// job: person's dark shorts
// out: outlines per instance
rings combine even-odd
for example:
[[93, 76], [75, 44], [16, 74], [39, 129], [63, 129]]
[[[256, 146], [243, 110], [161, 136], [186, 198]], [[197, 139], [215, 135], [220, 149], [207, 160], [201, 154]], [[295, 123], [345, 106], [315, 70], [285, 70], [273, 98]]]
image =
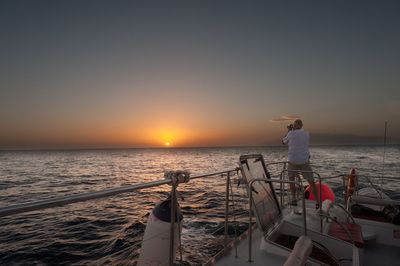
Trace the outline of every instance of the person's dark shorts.
[[308, 162], [304, 164], [297, 164], [289, 163], [288, 166], [288, 173], [289, 179], [293, 179], [296, 175], [298, 173], [299, 173], [308, 181], [314, 181], [313, 172], [312, 174], [312, 169], [309, 162]]

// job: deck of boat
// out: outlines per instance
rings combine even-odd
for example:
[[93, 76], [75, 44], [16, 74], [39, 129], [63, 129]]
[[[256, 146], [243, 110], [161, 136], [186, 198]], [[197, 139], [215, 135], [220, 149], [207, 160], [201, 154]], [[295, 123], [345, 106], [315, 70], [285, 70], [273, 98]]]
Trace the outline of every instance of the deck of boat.
[[[264, 234], [257, 228], [252, 229], [252, 258], [250, 263], [249, 260], [249, 236], [247, 235], [243, 238], [240, 241], [237, 245], [237, 258], [236, 255], [235, 248], [232, 248], [228, 253], [223, 255], [220, 259], [216, 259], [215, 265], [266, 265], [267, 261], [269, 265], [283, 265], [286, 260], [286, 257], [273, 254], [260, 249], [261, 240]], [[302, 213], [297, 211], [301, 210], [301, 207], [290, 207], [282, 209], [282, 215], [283, 219], [303, 227], [304, 222]], [[317, 231], [320, 227], [320, 221], [315, 209], [315, 202], [307, 200], [305, 202], [308, 215], [306, 216], [307, 220], [307, 224], [309, 228], [315, 228]]]
[[[243, 236], [237, 245], [237, 257], [234, 246], [225, 254], [215, 261], [214, 265], [233, 265], [231, 266], [239, 265], [241, 266], [246, 265], [251, 265], [255, 266], [262, 265], [283, 265], [286, 260], [286, 257], [275, 255], [260, 249], [260, 245], [263, 234], [259, 229], [254, 228], [252, 235], [252, 259], [249, 263], [249, 238], [248, 234]], [[361, 250], [362, 256], [360, 265], [371, 266], [379, 265], [388, 266], [399, 265], [400, 257], [400, 247], [389, 246], [378, 244], [373, 240], [371, 241], [365, 241], [365, 245]], [[300, 225], [303, 223], [301, 215], [287, 215], [291, 212], [293, 214], [293, 210], [289, 209], [284, 210], [285, 217], [291, 222]], [[313, 214], [310, 210], [307, 219], [307, 224], [312, 228], [319, 228], [319, 219], [315, 216], [315, 209]], [[307, 207], [310, 207], [310, 203], [307, 201]]]
[[[236, 255], [235, 248], [233, 248], [221, 258], [215, 262], [215, 265], [222, 265], [220, 266], [229, 265], [236, 266], [250, 265], [255, 266], [268, 264], [269, 265], [283, 265], [286, 260], [285, 257], [273, 255], [259, 249], [261, 239], [263, 236], [260, 230], [253, 230], [252, 245], [253, 245], [252, 252], [252, 261], [249, 263], [249, 245], [248, 234], [245, 238], [241, 240], [237, 246], [237, 258]], [[388, 266], [399, 265], [400, 257], [400, 248], [391, 246], [378, 245], [372, 242], [373, 243], [367, 243], [363, 249], [362, 265], [367, 266], [377, 266], [375, 265]]]
[[383, 266], [391, 266], [400, 264], [400, 248], [398, 247], [382, 245], [378, 245], [374, 243], [369, 243], [364, 246], [363, 251], [363, 261], [362, 265], [369, 266], [374, 266], [378, 265]]
[[237, 266], [249, 265], [256, 266], [261, 265], [265, 266], [267, 262], [272, 266], [277, 265], [282, 266], [286, 260], [284, 257], [268, 253], [259, 249], [263, 233], [257, 229], [253, 231], [252, 238], [252, 260], [253, 261], [249, 262], [249, 242], [248, 235], [240, 241], [237, 247], [237, 258], [236, 255], [235, 248], [233, 248], [226, 254], [221, 258], [215, 262], [215, 265], [219, 265], [223, 266], [225, 265], [234, 266], [239, 265]]

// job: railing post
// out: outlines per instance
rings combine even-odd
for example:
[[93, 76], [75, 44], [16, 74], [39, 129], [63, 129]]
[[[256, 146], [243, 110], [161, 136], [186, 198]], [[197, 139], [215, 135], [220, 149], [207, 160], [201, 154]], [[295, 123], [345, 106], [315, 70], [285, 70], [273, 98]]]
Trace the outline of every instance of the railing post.
[[[321, 177], [318, 173], [317, 175], [319, 182], [319, 186], [318, 199], [315, 200], [318, 201], [319, 209], [320, 213], [323, 213], [321, 212], [322, 210], [322, 182]], [[323, 218], [324, 217], [320, 216], [320, 232], [323, 233]], [[314, 173], [313, 174], [314, 176]]]
[[171, 186], [171, 215], [170, 222], [171, 220], [170, 233], [170, 245], [169, 264], [171, 266], [173, 266], [174, 262], [174, 236], [175, 227], [176, 217], [176, 189], [177, 183], [175, 179], [172, 179]]
[[250, 181], [248, 188], [249, 192], [249, 247], [248, 262], [252, 262], [252, 199], [253, 201], [252, 193], [252, 189], [253, 181]]
[[307, 227], [306, 210], [306, 206], [304, 194], [304, 188], [301, 184], [300, 188], [301, 186], [302, 198], [302, 207], [303, 217], [304, 231], [304, 235], [307, 236]]
[[[280, 203], [282, 207], [284, 203], [284, 184], [282, 183], [280, 183]], [[283, 167], [283, 171], [281, 173], [280, 179], [283, 180], [284, 180], [283, 176], [283, 172], [284, 170], [286, 174], [287, 167], [287, 163], [285, 162], [284, 161]]]
[[225, 208], [225, 215], [224, 234], [224, 246], [225, 252], [227, 251], [228, 247], [228, 222], [229, 204], [229, 194], [230, 176], [230, 172], [227, 173], [226, 185], [226, 189]]
[[[235, 229], [235, 239], [234, 243], [235, 253], [235, 258], [238, 258], [238, 252], [237, 245], [238, 241], [237, 234], [237, 228], [238, 224], [235, 218], [235, 213], [233, 217], [234, 217]], [[233, 191], [232, 186], [233, 185], [229, 184], [230, 186], [230, 190], [231, 200], [234, 205], [235, 200], [234, 199], [234, 195]], [[239, 179], [239, 170], [237, 170], [237, 175]]]

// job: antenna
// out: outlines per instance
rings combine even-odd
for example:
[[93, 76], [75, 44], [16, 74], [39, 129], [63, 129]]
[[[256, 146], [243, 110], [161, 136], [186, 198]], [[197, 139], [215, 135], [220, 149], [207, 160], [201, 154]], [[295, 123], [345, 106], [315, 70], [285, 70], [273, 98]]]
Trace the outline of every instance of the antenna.
[[378, 191], [379, 194], [381, 198], [383, 198], [382, 194], [381, 194], [383, 190], [382, 189], [383, 177], [384, 179], [385, 173], [385, 165], [386, 149], [387, 131], [387, 121], [385, 121], [384, 136], [383, 151], [382, 168], [382, 177], [380, 179], [380, 191]]
[[386, 176], [385, 175], [385, 162], [386, 152], [386, 148], [387, 132], [387, 121], [385, 121], [384, 135], [383, 152], [382, 170], [382, 177]]

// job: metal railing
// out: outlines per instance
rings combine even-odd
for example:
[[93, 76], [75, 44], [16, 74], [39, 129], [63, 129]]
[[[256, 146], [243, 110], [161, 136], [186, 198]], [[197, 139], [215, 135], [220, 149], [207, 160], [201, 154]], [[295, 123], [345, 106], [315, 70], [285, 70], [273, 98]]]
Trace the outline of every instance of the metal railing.
[[[252, 208], [253, 204], [254, 206], [253, 199], [253, 184], [256, 182], [274, 183], [287, 184], [292, 184], [297, 185], [299, 186], [301, 191], [302, 191], [302, 195], [304, 195], [304, 188], [305, 187], [301, 186], [301, 183], [294, 181], [283, 180], [279, 180], [260, 178], [255, 178], [250, 181], [248, 186], [249, 202], [249, 243], [248, 258], [248, 262], [252, 262]], [[302, 211], [303, 219], [304, 231], [304, 235], [307, 236], [307, 227], [306, 210], [306, 206], [304, 196], [302, 198]]]
[[[80, 202], [104, 198], [148, 188], [156, 187], [164, 185], [171, 185], [171, 218], [170, 241], [170, 256], [169, 264], [173, 266], [174, 260], [173, 248], [174, 244], [174, 235], [176, 216], [176, 206], [177, 202], [176, 195], [176, 190], [180, 182], [169, 179], [162, 180], [125, 186], [121, 187], [92, 192], [78, 194], [74, 195], [52, 198], [33, 202], [17, 204], [6, 207], [0, 208], [0, 217], [4, 217], [19, 214], [46, 209], [50, 208], [59, 207]], [[227, 170], [192, 176], [188, 180], [193, 180], [203, 178], [214, 177], [220, 175], [223, 179], [226, 175], [225, 209], [224, 234], [224, 251], [226, 252], [228, 248], [228, 225], [229, 203], [229, 198], [230, 194], [229, 189], [232, 174], [238, 174], [239, 169], [233, 169], [231, 170]]]
[[[23, 213], [50, 208], [63, 206], [75, 203], [91, 200], [109, 197], [142, 189], [155, 187], [168, 184], [171, 185], [172, 181], [168, 179], [149, 182], [131, 185], [103, 190], [72, 195], [61, 197], [47, 199], [33, 202], [17, 204], [6, 207], [0, 208], [0, 217], [3, 217], [16, 214]], [[192, 176], [191, 175], [190, 180], [215, 176], [220, 175], [225, 175], [232, 172], [236, 173], [238, 171], [235, 169], [233, 170], [228, 170]]]
[[[283, 187], [285, 183], [296, 185], [299, 187], [303, 194], [302, 195], [302, 199], [304, 202], [304, 188], [300, 179], [299, 174], [303, 175], [305, 173], [309, 173], [311, 174], [318, 179], [319, 185], [318, 199], [316, 199], [320, 208], [322, 207], [322, 199], [321, 195], [322, 187], [321, 176], [318, 172], [312, 171], [293, 170], [289, 170], [288, 167], [289, 162], [287, 161], [280, 161], [278, 162], [274, 162], [266, 164], [266, 166], [282, 165], [282, 169], [280, 172], [279, 176], [278, 176], [280, 181], [287, 181], [286, 177], [288, 173], [295, 173], [295, 179], [299, 181], [295, 182], [279, 182], [280, 184], [280, 205], [283, 206], [284, 204], [284, 187]], [[323, 220], [321, 216], [320, 218], [320, 230], [322, 233], [323, 229]], [[293, 180], [288, 180], [291, 181], [295, 181]]]
[[[84, 193], [54, 198], [32, 202], [18, 204], [0, 208], [0, 217], [3, 217], [35, 211], [51, 208], [63, 206], [80, 202], [110, 197], [125, 193], [136, 191], [143, 189], [156, 187], [164, 185], [171, 185], [171, 194], [173, 201], [171, 206], [170, 255], [170, 265], [173, 265], [173, 260], [174, 226], [174, 222], [176, 218], [176, 192], [179, 182], [174, 182], [170, 179], [165, 179], [151, 182], [137, 184], [91, 192]], [[304, 234], [307, 235], [306, 214], [305, 208], [304, 189], [301, 182], [285, 180], [283, 175], [288, 172], [287, 168], [288, 162], [282, 161], [280, 162], [266, 163], [266, 167], [270, 166], [282, 164], [282, 169], [279, 176], [274, 176], [280, 179], [254, 179], [249, 184], [249, 228], [249, 261], [251, 261], [252, 219], [252, 187], [255, 182], [272, 182], [280, 184], [281, 206], [283, 205], [284, 184], [294, 184], [298, 186], [302, 192], [302, 202], [304, 226]], [[224, 253], [228, 250], [229, 239], [228, 236], [228, 224], [230, 188], [231, 177], [235, 174], [239, 175], [239, 168], [221, 171], [191, 176], [189, 180], [219, 176], [226, 177], [225, 206], [224, 235]], [[343, 187], [346, 188], [346, 174], [322, 178], [318, 173], [314, 172], [321, 186], [321, 180], [341, 178], [343, 183]], [[367, 182], [376, 189], [372, 181], [366, 176]], [[319, 206], [322, 207], [321, 202], [321, 193], [319, 193]], [[321, 231], [322, 229], [322, 215], [321, 217]], [[355, 184], [358, 186], [358, 182]]]

